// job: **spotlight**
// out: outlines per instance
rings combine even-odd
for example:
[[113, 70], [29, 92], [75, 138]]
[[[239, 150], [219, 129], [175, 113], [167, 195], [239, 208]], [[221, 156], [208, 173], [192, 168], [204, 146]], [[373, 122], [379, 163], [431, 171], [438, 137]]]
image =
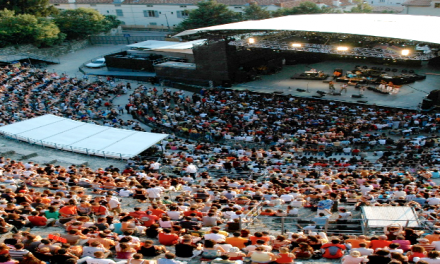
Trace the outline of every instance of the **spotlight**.
[[255, 39], [253, 38], [249, 38], [248, 41], [249, 44], [254, 44], [255, 43]]
[[298, 43], [294, 43], [293, 42], [292, 47], [302, 47], [302, 44]]
[[404, 57], [405, 56], [409, 55], [410, 51], [407, 49], [405, 49], [401, 51], [401, 53]]
[[347, 51], [348, 49], [348, 47], [340, 46], [336, 48], [338, 49], [336, 50], [341, 51]]

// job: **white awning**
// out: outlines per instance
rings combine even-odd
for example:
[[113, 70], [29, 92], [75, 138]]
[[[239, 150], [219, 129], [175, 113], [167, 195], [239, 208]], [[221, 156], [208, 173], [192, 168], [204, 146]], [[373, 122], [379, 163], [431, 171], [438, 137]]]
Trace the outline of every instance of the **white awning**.
[[127, 45], [127, 47], [134, 48], [138, 48], [150, 50], [160, 50], [164, 49], [171, 50], [175, 50], [192, 49], [193, 45], [197, 44], [201, 44], [206, 41], [204, 40], [206, 39], [201, 39], [197, 40], [185, 42], [164, 41], [150, 40], [146, 41]]
[[223, 31], [258, 31], [262, 30], [277, 31], [301, 31], [331, 33], [339, 33], [402, 39], [423, 42], [427, 42], [440, 44], [440, 34], [435, 34], [430, 28], [435, 27], [440, 24], [440, 17], [436, 16], [423, 16], [392, 14], [315, 14], [313, 15], [294, 15], [268, 19], [252, 21], [246, 21], [183, 31], [175, 36], [178, 37], [206, 32]]
[[73, 152], [106, 157], [128, 159], [135, 156], [167, 137], [169, 134], [162, 134], [142, 132], [132, 130], [120, 129], [77, 121], [48, 114], [12, 124], [0, 127], [0, 134], [19, 140], [34, 144], [40, 145]]

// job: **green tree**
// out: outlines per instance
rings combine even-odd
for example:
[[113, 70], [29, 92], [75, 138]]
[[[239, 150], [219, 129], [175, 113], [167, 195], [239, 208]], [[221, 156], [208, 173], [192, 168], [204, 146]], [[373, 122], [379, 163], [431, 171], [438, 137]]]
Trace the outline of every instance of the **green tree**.
[[51, 20], [44, 18], [39, 18], [33, 15], [27, 14], [21, 14], [15, 15], [15, 12], [10, 10], [0, 11], [0, 46], [4, 46], [22, 44], [32, 44], [38, 46], [50, 46], [62, 42], [64, 38], [64, 36], [59, 29]]
[[6, 9], [14, 11], [16, 15], [23, 14], [27, 14], [34, 15], [38, 17], [45, 17], [55, 15], [59, 13], [59, 10], [52, 5], [50, 5], [49, 0], [0, 0], [0, 10]]
[[115, 21], [118, 20], [110, 16], [106, 17], [102, 15], [97, 11], [93, 9], [87, 8], [79, 8], [75, 9], [64, 10], [54, 17], [55, 22], [63, 33], [67, 34], [67, 39], [82, 39], [86, 38], [91, 35], [107, 31], [115, 24], [120, 23]]
[[357, 3], [357, 6], [353, 7], [350, 11], [352, 13], [372, 13], [373, 9], [373, 7], [366, 2], [361, 0], [354, 1]]
[[118, 16], [112, 15], [105, 15], [105, 29], [103, 30], [107, 31], [112, 30], [110, 29], [116, 28], [122, 24], [122, 20], [121, 22], [117, 17]]
[[307, 1], [299, 4], [298, 6], [290, 8], [281, 8], [277, 10], [272, 12], [272, 16], [275, 17], [285, 16], [289, 15], [308, 14], [330, 13], [336, 12], [331, 8], [326, 6], [320, 7], [316, 4], [312, 2]]
[[175, 29], [176, 32], [180, 32], [185, 30], [198, 28], [212, 26], [216, 25], [229, 23], [236, 22], [240, 20], [240, 14], [229, 10], [227, 5], [219, 3], [213, 0], [206, 1], [201, 1], [196, 4], [198, 8], [193, 10], [189, 11], [189, 16], [179, 24], [177, 26]]
[[253, 2], [248, 5], [250, 6], [245, 7], [243, 14], [243, 19], [246, 20], [253, 20], [266, 19], [271, 17], [271, 13], [267, 9], [260, 6], [255, 2]]

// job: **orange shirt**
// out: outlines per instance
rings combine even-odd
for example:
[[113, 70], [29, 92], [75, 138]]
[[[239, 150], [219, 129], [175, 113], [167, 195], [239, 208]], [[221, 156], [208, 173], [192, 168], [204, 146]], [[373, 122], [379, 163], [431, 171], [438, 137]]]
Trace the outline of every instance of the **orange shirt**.
[[440, 235], [436, 234], [429, 234], [431, 235], [426, 235], [424, 238], [428, 239], [430, 242], [431, 243], [435, 241], [440, 241]]
[[260, 237], [252, 236], [248, 239], [250, 239], [252, 243], [252, 245], [255, 245], [257, 240], [263, 240], [265, 241], [264, 245], [268, 245], [266, 244], [270, 241], [270, 237], [265, 237], [267, 236]]
[[386, 240], [373, 240], [372, 239], [370, 248], [375, 249], [380, 248], [384, 248], [390, 245], [393, 242]]
[[249, 240], [247, 238], [239, 237], [229, 237], [225, 239], [226, 243], [231, 245], [240, 249], [244, 248], [246, 247], [245, 243]]
[[346, 242], [350, 243], [352, 246], [352, 248], [359, 248], [359, 244], [361, 243], [365, 243], [366, 244], [366, 248], [369, 248], [370, 246], [370, 241], [368, 241], [364, 239], [347, 239]]
[[76, 215], [77, 213], [77, 211], [76, 206], [66, 206], [62, 207], [59, 211], [59, 213], [62, 215], [60, 216]]

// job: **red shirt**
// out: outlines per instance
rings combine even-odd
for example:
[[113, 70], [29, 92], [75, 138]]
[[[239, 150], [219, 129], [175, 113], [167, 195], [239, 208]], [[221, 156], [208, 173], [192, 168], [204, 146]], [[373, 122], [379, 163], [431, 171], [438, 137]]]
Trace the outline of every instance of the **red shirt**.
[[192, 213], [194, 213], [199, 217], [203, 217], [203, 214], [201, 212], [197, 211], [186, 211], [185, 213], [184, 211], [184, 216], [191, 216]]
[[[147, 215], [141, 220], [144, 220], [143, 222], [144, 226], [148, 227], [156, 223], [156, 221], [160, 218], [154, 215]], [[147, 219], [149, 220], [144, 221], [146, 220], [143, 219]]]
[[177, 244], [178, 240], [179, 237], [175, 234], [159, 233], [158, 237], [160, 245], [161, 244], [167, 246], [171, 246]]
[[47, 218], [42, 216], [28, 216], [28, 220], [32, 223], [33, 226], [45, 226], [47, 222]]

